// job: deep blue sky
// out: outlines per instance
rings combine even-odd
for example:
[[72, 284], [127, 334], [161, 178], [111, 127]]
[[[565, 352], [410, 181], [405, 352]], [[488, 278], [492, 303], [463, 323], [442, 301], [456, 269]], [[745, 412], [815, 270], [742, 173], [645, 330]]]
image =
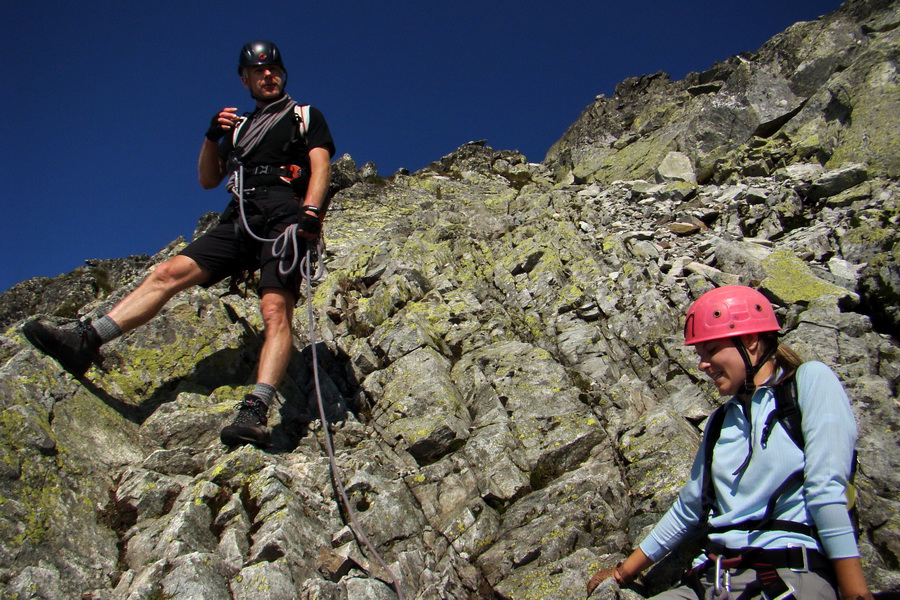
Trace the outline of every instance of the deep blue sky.
[[203, 191], [197, 183], [196, 159], [210, 116], [225, 105], [250, 110], [253, 104], [236, 75], [236, 61], [243, 43], [263, 37], [278, 43], [289, 70], [288, 92], [297, 100], [319, 106], [328, 120], [340, 154], [349, 153], [359, 165], [373, 160], [384, 177], [402, 167], [417, 170], [471, 140], [486, 139], [494, 149], [517, 149], [536, 163], [598, 93], [610, 95], [622, 79], [663, 70], [676, 80], [739, 52], [752, 51], [796, 21], [810, 20], [839, 8], [839, 0], [745, 0], [720, 2], [537, 0], [383, 1], [286, 2], [182, 1], [151, 2], [35, 0], [6, 7], [0, 27], [3, 131], [0, 170], [2, 177], [0, 228], [0, 291], [28, 278], [69, 272], [89, 259], [154, 253], [180, 235], [189, 237], [201, 213], [224, 208], [228, 198], [223, 190]]

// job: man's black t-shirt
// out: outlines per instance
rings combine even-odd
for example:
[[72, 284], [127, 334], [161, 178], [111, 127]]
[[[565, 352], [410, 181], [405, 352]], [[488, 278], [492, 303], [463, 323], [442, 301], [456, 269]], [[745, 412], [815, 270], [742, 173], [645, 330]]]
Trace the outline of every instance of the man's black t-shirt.
[[[319, 110], [311, 106], [309, 110], [310, 117], [305, 141], [300, 136], [297, 123], [294, 118], [294, 112], [290, 111], [272, 127], [257, 146], [247, 156], [238, 157], [247, 169], [263, 165], [278, 166], [297, 165], [308, 171], [309, 165], [307, 150], [318, 147], [327, 149], [331, 158], [335, 153], [335, 145], [325, 118]], [[285, 186], [290, 185], [275, 174], [246, 175], [244, 185], [248, 187], [281, 185]], [[226, 163], [234, 149], [232, 135], [227, 135], [219, 146], [219, 155]], [[246, 118], [253, 119], [253, 113]]]

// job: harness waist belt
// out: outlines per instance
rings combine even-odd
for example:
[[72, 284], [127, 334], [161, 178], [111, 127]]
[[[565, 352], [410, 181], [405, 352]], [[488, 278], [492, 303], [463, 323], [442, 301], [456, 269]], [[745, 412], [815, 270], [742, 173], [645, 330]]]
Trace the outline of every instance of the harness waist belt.
[[[251, 199], [268, 195], [277, 194], [293, 194], [292, 189], [286, 185], [282, 186], [274, 185], [276, 186], [260, 186], [252, 188], [243, 188], [244, 199]], [[235, 196], [237, 196], [237, 188], [232, 187], [227, 190]]]
[[811, 550], [803, 546], [792, 546], [780, 549], [766, 549], [751, 547], [739, 549], [729, 549], [720, 546], [708, 549], [707, 560], [685, 574], [683, 582], [694, 590], [698, 598], [709, 598], [702, 579], [705, 575], [709, 577], [708, 570], [714, 568], [713, 597], [719, 597], [722, 590], [729, 592], [730, 569], [753, 569], [756, 573], [758, 579], [749, 583], [738, 598], [755, 597], [756, 593], [761, 593], [763, 598], [778, 600], [785, 599], [796, 600], [795, 588], [783, 580], [776, 569], [789, 569], [796, 572], [803, 573], [814, 571], [824, 572], [830, 569], [830, 561], [817, 550]]
[[245, 175], [253, 176], [254, 175], [262, 175], [273, 174], [282, 177], [294, 178], [299, 170], [299, 167], [292, 168], [288, 166], [261, 165], [256, 167], [245, 169]]
[[741, 567], [752, 568], [758, 565], [776, 569], [785, 568], [800, 572], [816, 570], [826, 570], [831, 568], [831, 561], [819, 551], [802, 546], [793, 546], [788, 548], [772, 549], [751, 548], [735, 549], [719, 548], [710, 550], [710, 555], [721, 555], [729, 563], [734, 562], [734, 566], [740, 565]]

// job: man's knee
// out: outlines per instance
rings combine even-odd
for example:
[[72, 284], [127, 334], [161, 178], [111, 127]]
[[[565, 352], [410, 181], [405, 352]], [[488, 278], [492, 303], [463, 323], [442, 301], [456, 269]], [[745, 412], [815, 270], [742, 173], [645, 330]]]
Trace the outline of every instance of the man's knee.
[[275, 288], [267, 288], [263, 290], [260, 305], [260, 309], [263, 321], [267, 329], [290, 326], [293, 304], [293, 298], [289, 292]]
[[178, 255], [158, 265], [147, 279], [166, 289], [184, 289], [203, 282], [207, 276], [204, 270], [192, 259], [184, 256]]

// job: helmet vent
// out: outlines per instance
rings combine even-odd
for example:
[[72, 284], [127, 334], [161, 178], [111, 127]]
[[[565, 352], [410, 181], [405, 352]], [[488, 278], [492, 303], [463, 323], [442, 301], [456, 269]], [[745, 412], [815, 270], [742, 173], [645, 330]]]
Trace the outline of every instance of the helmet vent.
[[718, 318], [722, 316], [722, 312], [717, 310], [713, 312], [713, 316], [714, 318]]

